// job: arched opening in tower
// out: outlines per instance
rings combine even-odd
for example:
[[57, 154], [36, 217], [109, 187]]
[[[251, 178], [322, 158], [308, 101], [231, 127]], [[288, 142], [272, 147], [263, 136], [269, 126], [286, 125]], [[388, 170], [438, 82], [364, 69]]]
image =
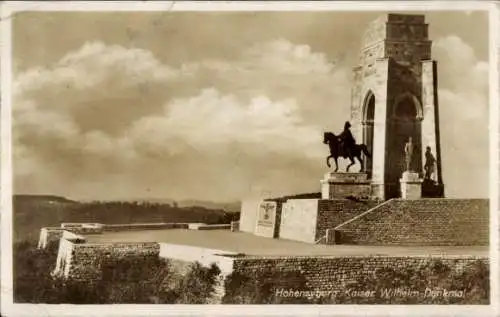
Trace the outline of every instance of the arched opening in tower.
[[396, 197], [400, 196], [399, 189], [399, 178], [406, 169], [405, 146], [411, 136], [413, 147], [410, 164], [410, 171], [422, 174], [421, 132], [421, 116], [420, 105], [414, 96], [410, 95], [405, 95], [394, 103], [393, 114], [391, 122], [389, 136], [389, 144], [388, 153], [389, 151], [388, 161], [386, 166], [387, 170], [386, 174], [388, 178], [387, 182], [393, 186], [391, 196]]
[[[364, 110], [363, 117], [363, 142], [367, 147], [370, 154], [373, 155], [373, 148], [374, 126], [375, 104], [375, 97], [373, 93], [369, 92], [365, 100]], [[365, 163], [365, 169], [370, 179], [372, 175], [372, 159], [368, 158], [363, 154], [363, 159]]]

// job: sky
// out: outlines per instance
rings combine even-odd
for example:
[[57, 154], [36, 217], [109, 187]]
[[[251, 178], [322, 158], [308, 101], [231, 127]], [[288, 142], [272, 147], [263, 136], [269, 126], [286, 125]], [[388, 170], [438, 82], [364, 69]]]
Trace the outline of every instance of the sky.
[[[245, 12], [207, 13], [185, 12], [29, 12], [15, 15], [12, 22], [13, 68], [13, 139], [14, 193], [55, 194], [75, 199], [136, 199], [143, 198], [196, 199], [223, 202], [258, 196], [273, 196], [320, 191], [320, 178], [329, 171], [324, 162], [329, 150], [322, 142], [323, 131], [340, 131], [350, 114], [351, 68], [357, 65], [362, 34], [369, 23], [383, 12]], [[432, 58], [438, 61], [443, 178], [447, 197], [488, 198], [489, 157], [488, 120], [488, 20], [485, 12], [442, 12], [425, 13], [432, 45]]]

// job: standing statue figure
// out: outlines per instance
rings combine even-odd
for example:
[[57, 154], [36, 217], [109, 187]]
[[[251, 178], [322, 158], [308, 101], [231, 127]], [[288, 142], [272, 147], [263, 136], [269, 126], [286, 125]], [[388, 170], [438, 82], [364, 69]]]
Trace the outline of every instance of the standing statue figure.
[[413, 154], [413, 148], [412, 137], [409, 137], [408, 142], [406, 143], [404, 148], [405, 156], [406, 167], [406, 171], [411, 171], [411, 162]]
[[339, 137], [343, 151], [343, 153], [345, 153], [344, 157], [351, 157], [352, 155], [351, 150], [356, 143], [354, 138], [350, 130], [351, 125], [349, 121], [346, 121], [345, 123], [343, 132], [339, 135]]
[[424, 168], [425, 172], [424, 179], [429, 180], [430, 180], [432, 175], [434, 172], [434, 167], [436, 160], [432, 153], [431, 154], [431, 150], [430, 146], [428, 146], [426, 147], [425, 158], [425, 163]]

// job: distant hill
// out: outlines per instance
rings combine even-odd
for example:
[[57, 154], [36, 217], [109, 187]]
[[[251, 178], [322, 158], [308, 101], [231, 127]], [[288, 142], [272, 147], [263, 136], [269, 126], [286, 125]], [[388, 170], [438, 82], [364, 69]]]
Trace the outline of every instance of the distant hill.
[[61, 222], [95, 222], [111, 224], [129, 223], [166, 222], [200, 222], [212, 224], [229, 223], [239, 218], [239, 204], [227, 204], [207, 203], [199, 201], [185, 201], [175, 204], [171, 201], [161, 200], [152, 201], [148, 200], [124, 201], [102, 201], [84, 202], [71, 200], [64, 197], [53, 195], [13, 195], [14, 241], [28, 240], [32, 241], [38, 239], [40, 228], [47, 226], [59, 226]]
[[53, 202], [54, 203], [77, 203], [77, 201], [71, 200], [67, 198], [61, 196], [53, 195], [34, 195], [21, 194], [17, 195], [13, 196], [14, 201], [23, 202], [30, 202], [49, 203]]
[[207, 201], [191, 200], [183, 200], [177, 202], [179, 207], [185, 207], [196, 206], [203, 207], [209, 209], [221, 209], [230, 212], [239, 212], [241, 207], [241, 203], [240, 202], [224, 203], [220, 203]]
[[228, 212], [239, 212], [241, 207], [241, 202], [216, 202], [200, 200], [179, 200], [159, 198], [139, 198], [137, 199], [125, 199], [122, 201], [135, 202], [143, 202], [164, 204], [168, 204], [173, 206], [175, 203], [179, 207], [202, 207], [207, 209], [220, 210], [224, 210]]
[[[241, 207], [241, 202], [217, 202], [198, 200], [180, 200], [157, 198], [139, 198], [137, 199], [130, 199], [102, 201], [103, 202], [143, 202], [155, 204], [165, 204], [172, 205], [177, 204], [178, 207], [200, 207], [212, 210], [223, 210], [229, 212], [239, 212]], [[51, 203], [89, 203], [94, 201], [78, 201], [69, 199], [65, 197], [54, 195], [37, 195], [19, 194], [14, 196], [14, 200], [18, 202], [26, 202]]]

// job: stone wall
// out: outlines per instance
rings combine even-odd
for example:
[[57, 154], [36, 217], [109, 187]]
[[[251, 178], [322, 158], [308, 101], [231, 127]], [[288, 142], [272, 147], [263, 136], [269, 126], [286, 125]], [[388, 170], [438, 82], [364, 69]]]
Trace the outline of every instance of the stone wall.
[[327, 229], [332, 229], [370, 209], [378, 205], [380, 201], [372, 200], [356, 201], [345, 199], [339, 199], [335, 200], [319, 200], [318, 207], [317, 224], [316, 228], [315, 241], [325, 236]]
[[76, 234], [100, 234], [102, 233], [105, 226], [105, 225], [98, 223], [61, 223], [61, 228], [63, 228]]
[[203, 223], [195, 224], [190, 223], [189, 225], [188, 223], [188, 229], [193, 230], [221, 230], [225, 229], [230, 230], [231, 228], [231, 224], [207, 224]]
[[383, 245], [453, 245], [457, 246], [489, 245], [489, 200], [481, 199], [431, 199], [409, 200], [393, 199], [353, 220], [343, 224], [336, 228], [335, 238], [337, 243], [344, 244]]
[[96, 228], [101, 227], [104, 225], [100, 223], [61, 223], [60, 227], [63, 228], [69, 229], [72, 228]]
[[279, 237], [283, 239], [287, 239], [311, 243], [315, 243], [316, 231], [316, 227], [318, 208], [318, 203], [319, 199], [291, 199], [283, 203], [281, 215], [280, 233]]
[[239, 230], [245, 232], [254, 233], [257, 219], [257, 215], [259, 206], [262, 200], [254, 199], [256, 200], [246, 200], [242, 201], [241, 207], [240, 218], [240, 223]]
[[232, 221], [230, 225], [230, 230], [233, 232], [239, 231], [240, 225], [240, 221]]
[[60, 242], [56, 266], [53, 275], [71, 279], [91, 282], [100, 279], [102, 272], [101, 268], [104, 261], [111, 259], [115, 260], [124, 258], [137, 257], [145, 257], [149, 256], [158, 257], [160, 252], [160, 247], [158, 243], [120, 243], [98, 244], [92, 244], [86, 243], [83, 237], [83, 241], [78, 239], [71, 239], [62, 237]]
[[[445, 267], [444, 273], [449, 271], [458, 276], [470, 265], [479, 262], [489, 265], [487, 258], [462, 256], [456, 257], [337, 257], [328, 256], [262, 257], [249, 257], [236, 253], [190, 246], [161, 243], [133, 243], [87, 244], [84, 237], [65, 231], [60, 241], [56, 269], [52, 274], [92, 283], [102, 277], [102, 266], [107, 259], [114, 260], [127, 257], [160, 257], [168, 259], [172, 270], [172, 279], [177, 279], [187, 273], [194, 262], [198, 262], [204, 266], [217, 265], [221, 271], [216, 287], [216, 292], [209, 300], [212, 304], [221, 303], [227, 294], [234, 294], [234, 284], [225, 283], [236, 275], [248, 277], [247, 281], [263, 287], [272, 287], [274, 293], [285, 285], [286, 291], [333, 292], [343, 294], [353, 288], [364, 286], [377, 291], [388, 282], [381, 277], [387, 277], [388, 272], [400, 276], [406, 276], [401, 287], [413, 288], [422, 293], [426, 292], [426, 288], [431, 288], [437, 285], [457, 285], [451, 276], [440, 277], [437, 282], [431, 278], [424, 281], [420, 278], [415, 279], [414, 274], [435, 274], [424, 270], [433, 270], [438, 273], [444, 271], [440, 267]], [[339, 296], [339, 299], [329, 297], [336, 303], [342, 303], [346, 296]], [[261, 292], [262, 288], [253, 288], [252, 292]], [[476, 272], [472, 268], [470, 274], [482, 274]], [[365, 298], [359, 298], [362, 304]]]
[[[83, 235], [94, 234], [101, 234], [105, 231], [116, 231], [139, 230], [152, 230], [156, 229], [160, 230], [165, 229], [189, 229], [189, 223], [142, 223], [120, 224], [81, 223], [62, 223], [60, 227], [45, 227], [41, 228], [38, 244], [38, 248], [47, 248], [48, 243], [58, 241], [62, 236], [65, 231]], [[204, 230], [215, 229], [230, 229], [230, 224], [212, 225], [200, 224], [196, 229]]]
[[103, 231], [113, 231], [136, 230], [152, 230], [156, 229], [160, 230], [165, 229], [188, 229], [189, 223], [132, 223], [130, 224], [103, 224]]
[[[426, 289], [438, 290], [440, 285], [457, 285], [452, 282], [471, 265], [489, 264], [488, 258], [478, 257], [379, 257], [296, 257], [274, 258], [239, 258], [234, 261], [234, 272], [241, 276], [247, 277], [250, 281], [259, 279], [266, 279], [267, 283], [261, 284], [271, 288], [268, 295], [279, 301], [280, 296], [277, 292], [285, 290], [288, 294], [303, 291], [303, 295], [295, 296], [298, 300], [308, 292], [314, 292], [324, 294], [327, 303], [353, 303], [366, 301], [365, 295], [380, 296], [383, 287], [389, 284], [400, 288], [404, 291], [417, 291], [420, 297], [433, 295]], [[375, 298], [373, 303], [392, 303], [396, 298]], [[381, 276], [390, 277], [390, 272], [400, 276], [399, 280], [382, 280]], [[428, 280], [417, 279], [418, 272], [427, 273]], [[363, 293], [357, 298], [349, 298], [355, 290]], [[445, 302], [450, 299], [444, 297], [435, 299], [437, 303]], [[411, 296], [415, 295], [417, 303], [423, 300], [413, 293], [405, 296]], [[464, 296], [470, 296], [471, 290], [465, 290]], [[483, 293], [488, 294], [488, 288]], [[478, 273], [471, 270], [471, 274]], [[447, 268], [444, 272], [441, 268]], [[290, 278], [279, 278], [286, 276]]]
[[39, 238], [38, 244], [37, 248], [45, 249], [48, 245], [49, 243], [58, 241], [62, 236], [65, 230], [64, 228], [56, 227], [43, 227], [45, 228], [41, 228]]

